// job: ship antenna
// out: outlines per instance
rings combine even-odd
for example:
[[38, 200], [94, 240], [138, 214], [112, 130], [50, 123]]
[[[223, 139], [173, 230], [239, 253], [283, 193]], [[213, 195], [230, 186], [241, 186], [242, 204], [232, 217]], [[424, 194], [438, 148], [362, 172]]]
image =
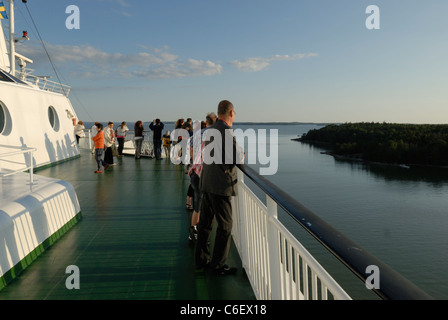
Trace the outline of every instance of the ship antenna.
[[10, 72], [14, 77], [15, 75], [15, 52], [14, 31], [14, 0], [10, 0], [9, 3], [10, 12], [9, 13], [9, 17], [10, 37], [10, 65]]

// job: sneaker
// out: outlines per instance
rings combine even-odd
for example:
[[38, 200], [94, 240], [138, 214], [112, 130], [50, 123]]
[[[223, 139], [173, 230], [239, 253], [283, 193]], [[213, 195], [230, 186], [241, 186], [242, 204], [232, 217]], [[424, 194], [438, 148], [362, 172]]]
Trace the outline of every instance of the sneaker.
[[99, 170], [95, 170], [97, 171], [94, 171], [94, 173], [101, 173], [103, 172]]
[[214, 269], [212, 272], [217, 275], [232, 275], [236, 273], [237, 272], [237, 268], [233, 267], [229, 267], [228, 265], [224, 265], [224, 266], [218, 269]]
[[198, 238], [198, 232], [197, 227], [195, 224], [193, 227], [194, 231], [193, 229], [194, 234], [194, 238], [196, 242]]
[[198, 233], [197, 228], [196, 226], [191, 226], [189, 229], [190, 234], [189, 236], [189, 240], [192, 241], [197, 242]]
[[104, 166], [104, 170], [105, 172], [110, 165], [108, 164], [106, 164], [105, 168]]

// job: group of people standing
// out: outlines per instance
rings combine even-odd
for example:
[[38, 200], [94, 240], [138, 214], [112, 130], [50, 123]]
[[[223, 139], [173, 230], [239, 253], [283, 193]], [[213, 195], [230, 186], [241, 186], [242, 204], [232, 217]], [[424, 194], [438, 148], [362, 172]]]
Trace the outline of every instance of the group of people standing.
[[[96, 173], [101, 173], [103, 166], [105, 171], [109, 166], [114, 165], [113, 156], [113, 149], [115, 146], [115, 138], [117, 138], [119, 145], [119, 156], [121, 156], [123, 148], [125, 131], [129, 131], [128, 130], [124, 121], [118, 129], [114, 131], [113, 126], [114, 126], [113, 122], [109, 122], [103, 132], [103, 125], [96, 121], [92, 128], [91, 132], [94, 143], [94, 147], [91, 152], [95, 154], [95, 158], [97, 162], [97, 170], [93, 171]], [[85, 127], [83, 121], [78, 121], [74, 128], [77, 144], [79, 144], [79, 139], [85, 137]], [[104, 153], [104, 160], [103, 157], [103, 151]]]
[[[92, 139], [94, 143], [94, 148], [92, 152], [95, 153], [95, 158], [97, 162], [98, 168], [94, 173], [102, 173], [102, 168], [103, 166], [105, 171], [110, 165], [115, 165], [113, 160], [115, 148], [115, 140], [118, 140], [118, 147], [115, 155], [122, 158], [126, 134], [129, 130], [125, 121], [123, 121], [119, 127], [114, 131], [114, 122], [108, 122], [107, 126], [103, 131], [103, 125], [97, 121], [92, 128]], [[149, 127], [154, 133], [154, 147], [156, 160], [161, 158], [162, 131], [165, 125], [158, 119], [154, 119], [153, 123], [151, 123]], [[138, 159], [141, 157], [142, 144], [144, 139], [143, 134], [144, 131], [143, 122], [139, 120], [135, 123], [134, 128], [135, 154], [135, 158]], [[75, 126], [75, 133], [79, 144], [80, 132], [85, 129], [82, 122], [82, 121], [77, 124], [83, 128], [81, 129]], [[103, 157], [103, 151], [104, 153], [104, 160]]]
[[[175, 125], [175, 129], [183, 129], [188, 131], [189, 135], [188, 145], [190, 153], [190, 162], [187, 173], [190, 179], [189, 189], [187, 193], [187, 208], [193, 210], [191, 221], [189, 239], [195, 243], [195, 269], [206, 269], [217, 275], [231, 275], [237, 273], [237, 268], [228, 266], [226, 262], [231, 243], [231, 233], [233, 224], [231, 198], [237, 195], [237, 178], [236, 163], [242, 163], [244, 152], [237, 144], [233, 133], [232, 126], [235, 119], [235, 110], [233, 104], [227, 100], [223, 100], [218, 105], [218, 115], [212, 112], [207, 115], [205, 121], [201, 121], [200, 134], [193, 134], [193, 126], [192, 119], [178, 119]], [[222, 150], [222, 161], [212, 162], [203, 160], [207, 157], [204, 153], [205, 147], [212, 141], [217, 142], [218, 148]], [[212, 256], [208, 245], [215, 218], [218, 223]], [[207, 133], [211, 127], [220, 133], [221, 141], [214, 141]], [[232, 150], [225, 149], [226, 141], [233, 141]], [[185, 137], [180, 135], [178, 139], [173, 144], [181, 142]], [[231, 156], [225, 153], [231, 151]], [[160, 140], [158, 136], [154, 138]], [[156, 143], [154, 149], [157, 150]]]
[[[153, 121], [149, 126], [150, 130], [153, 131], [153, 135], [154, 153], [156, 160], [162, 160], [162, 150], [161, 152], [162, 144], [162, 132], [164, 128], [164, 123], [157, 118], [153, 120]], [[144, 132], [143, 122], [139, 120], [135, 123], [134, 128], [135, 155], [135, 159], [140, 159], [141, 156], [142, 146], [144, 138], [143, 134]], [[168, 141], [168, 147], [170, 144], [169, 139]], [[163, 145], [165, 146], [166, 141]], [[167, 156], [170, 154], [168, 152]]]
[[[103, 126], [100, 122], [96, 122], [92, 128], [92, 139], [94, 143], [94, 149], [95, 159], [97, 163], [97, 170], [93, 171], [96, 173], [102, 173], [102, 166], [106, 171], [109, 166], [115, 165], [114, 161], [115, 139], [118, 141], [118, 148], [116, 156], [120, 158], [123, 154], [124, 143], [126, 132], [129, 131], [126, 122], [122, 122], [120, 126], [114, 131], [114, 123], [109, 121], [107, 126], [103, 131]], [[104, 160], [103, 157], [103, 151], [104, 153]]]
[[[187, 173], [190, 178], [191, 197], [193, 213], [191, 219], [190, 238], [195, 240], [195, 261], [196, 269], [210, 269], [214, 274], [225, 275], [233, 274], [238, 270], [225, 264], [230, 249], [232, 225], [232, 214], [231, 197], [237, 196], [237, 178], [236, 163], [240, 163], [244, 157], [242, 150], [237, 144], [233, 133], [232, 126], [235, 119], [235, 110], [233, 104], [227, 100], [223, 100], [218, 105], [218, 115], [210, 112], [201, 124], [200, 143], [194, 142], [192, 119], [180, 119], [176, 122], [175, 129], [187, 129], [190, 135], [190, 163]], [[113, 155], [112, 148], [117, 138], [119, 144], [118, 151], [118, 156], [122, 156], [125, 135], [129, 130], [124, 121], [117, 129], [113, 131], [113, 122], [109, 122], [103, 132], [103, 125], [97, 122], [91, 131], [97, 133], [92, 139], [95, 145], [95, 158], [99, 167], [94, 173], [102, 173], [101, 166], [106, 170], [113, 162]], [[149, 128], [153, 131], [154, 153], [156, 159], [161, 159], [161, 153], [162, 143], [168, 158], [171, 144], [169, 131], [162, 137], [164, 125], [159, 119], [154, 119]], [[204, 161], [204, 148], [211, 142], [207, 132], [211, 127], [221, 134], [220, 143], [222, 150], [222, 161], [214, 162]], [[134, 126], [135, 158], [140, 159], [144, 129], [142, 121], [137, 121]], [[218, 222], [213, 254], [210, 253], [209, 241], [214, 219]], [[229, 138], [233, 141], [232, 156], [233, 162], [228, 160], [228, 149], [224, 147]], [[181, 137], [172, 144], [180, 142]], [[103, 150], [105, 154], [103, 159]]]

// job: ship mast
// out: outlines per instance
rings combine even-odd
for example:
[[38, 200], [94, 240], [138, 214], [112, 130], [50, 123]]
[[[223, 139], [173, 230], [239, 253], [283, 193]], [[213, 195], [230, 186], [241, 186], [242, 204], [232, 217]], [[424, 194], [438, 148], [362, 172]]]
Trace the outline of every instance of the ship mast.
[[15, 75], [15, 51], [14, 30], [14, 0], [9, 0], [10, 5], [9, 8], [10, 8], [9, 13], [9, 18], [10, 38], [9, 44], [10, 42], [10, 72], [14, 77]]

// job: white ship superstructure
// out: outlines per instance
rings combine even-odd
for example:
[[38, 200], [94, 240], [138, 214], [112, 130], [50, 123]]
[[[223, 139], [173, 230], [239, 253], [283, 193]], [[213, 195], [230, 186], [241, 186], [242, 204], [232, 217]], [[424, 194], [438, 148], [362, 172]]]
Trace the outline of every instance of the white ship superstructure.
[[[79, 155], [73, 128], [76, 118], [76, 114], [68, 98], [69, 88], [58, 83], [50, 81], [44, 77], [31, 76], [25, 72], [24, 65], [33, 61], [17, 53], [10, 41], [14, 42], [14, 33], [10, 33], [9, 41], [5, 40], [4, 31], [0, 24], [0, 151], [5, 152], [5, 147], [33, 148], [37, 149], [33, 154], [32, 165], [36, 168], [71, 158]], [[30, 158], [21, 154], [9, 157], [0, 164], [1, 169], [17, 169], [23, 166], [24, 161], [29, 162]], [[10, 31], [14, 31], [13, 23], [10, 23]], [[9, 15], [9, 20], [13, 19], [13, 15]], [[16, 63], [20, 69], [16, 70]]]
[[[73, 186], [69, 182], [42, 176], [34, 177], [33, 173], [34, 169], [79, 156], [79, 152], [74, 133], [75, 112], [68, 98], [68, 88], [57, 83], [50, 83], [46, 78], [27, 75], [24, 68], [27, 62], [32, 64], [32, 60], [15, 52], [14, 43], [14, 0], [9, 0], [10, 8], [8, 20], [2, 15], [0, 22], [8, 21], [10, 34], [8, 42], [4, 35], [3, 28], [0, 23], [0, 287], [15, 277], [45, 249], [60, 237], [63, 232], [81, 218], [80, 206]], [[3, 15], [6, 10], [1, 5], [0, 10]], [[15, 69], [16, 63], [20, 69], [18, 73]], [[21, 39], [27, 38], [25, 33]]]

